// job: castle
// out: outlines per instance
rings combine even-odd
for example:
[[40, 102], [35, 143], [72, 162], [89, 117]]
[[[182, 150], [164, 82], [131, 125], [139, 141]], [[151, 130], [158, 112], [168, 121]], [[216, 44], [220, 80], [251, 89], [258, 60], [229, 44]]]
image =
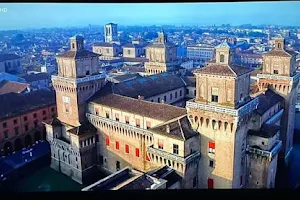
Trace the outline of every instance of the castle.
[[[216, 61], [203, 68], [195, 70], [196, 80], [196, 98], [186, 101], [186, 108], [177, 107], [158, 100], [145, 100], [139, 96], [131, 97], [116, 92], [117, 85], [107, 83], [105, 74], [98, 74], [98, 55], [83, 49], [83, 37], [77, 35], [70, 39], [70, 51], [58, 56], [57, 60], [59, 72], [57, 76], [52, 76], [53, 85], [56, 91], [56, 97], [58, 117], [44, 122], [46, 127], [47, 139], [51, 146], [51, 167], [69, 176], [74, 180], [80, 183], [88, 182], [99, 169], [104, 170], [109, 174], [115, 173], [129, 166], [144, 173], [152, 172], [165, 166], [174, 170], [180, 178], [178, 188], [188, 189], [193, 188], [274, 188], [278, 156], [287, 157], [292, 147], [293, 125], [296, 95], [295, 90], [299, 76], [295, 71], [295, 53], [284, 50], [284, 39], [275, 40], [276, 48], [264, 55], [263, 73], [259, 74], [256, 90], [250, 88], [250, 77], [251, 69], [233, 64], [233, 53], [226, 40], [216, 47]], [[169, 68], [168, 62], [173, 63], [172, 56], [159, 56], [161, 60], [156, 62], [157, 58], [152, 59], [152, 51], [167, 51], [169, 48], [160, 48], [168, 41], [162, 33], [158, 40], [159, 45], [148, 48], [149, 62], [146, 66], [146, 71], [154, 82], [158, 75], [149, 75], [159, 73], [168, 74]], [[168, 95], [185, 95], [186, 89], [179, 90], [176, 94], [172, 92]], [[144, 90], [156, 90], [150, 86]], [[141, 77], [141, 82], [146, 80]]]

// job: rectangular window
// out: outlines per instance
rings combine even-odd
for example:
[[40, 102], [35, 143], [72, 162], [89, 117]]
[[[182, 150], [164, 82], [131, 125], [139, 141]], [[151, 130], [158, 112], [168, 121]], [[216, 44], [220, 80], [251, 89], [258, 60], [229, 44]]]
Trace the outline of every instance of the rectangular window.
[[182, 96], [182, 90], [180, 90], [180, 96]]
[[136, 127], [140, 127], [140, 120], [138, 119], [136, 119]]
[[101, 155], [99, 155], [99, 164], [102, 165], [103, 165], [103, 156]]
[[214, 166], [214, 161], [213, 160], [209, 160], [209, 167], [213, 168]]
[[54, 108], [51, 108], [51, 112], [54, 112]]
[[29, 131], [28, 130], [28, 125], [26, 125], [28, 124], [24, 125], [25, 132]]
[[23, 120], [24, 118], [24, 121], [27, 121], [28, 117], [27, 119], [27, 116], [24, 116]]
[[37, 113], [34, 113], [33, 116], [35, 118], [37, 118]]
[[106, 139], [106, 146], [109, 146], [110, 145], [110, 141], [108, 137]]
[[69, 103], [64, 103], [65, 108], [65, 112], [68, 113], [70, 112], [70, 107]]
[[3, 124], [3, 128], [7, 128], [7, 122], [4, 122]]
[[98, 117], [99, 113], [99, 109], [97, 108], [95, 108], [95, 113]]
[[136, 148], [136, 157], [139, 157], [139, 148]]
[[116, 161], [116, 170], [119, 171], [120, 169], [120, 162], [118, 161]]
[[34, 127], [37, 128], [38, 128], [38, 121], [34, 121]]
[[197, 183], [197, 179], [196, 175], [193, 179], [193, 187], [196, 187]]
[[116, 149], [119, 150], [119, 143], [120, 142], [116, 141]]
[[196, 96], [196, 90], [194, 90], [194, 96]]
[[15, 135], [18, 135], [19, 133], [19, 128], [17, 127], [15, 127]]
[[125, 145], [125, 152], [128, 153], [129, 153], [129, 145]]
[[240, 176], [240, 186], [244, 185], [243, 184], [243, 176]]
[[208, 184], [207, 182], [208, 188], [209, 189], [213, 189], [214, 187], [214, 180], [210, 178], [208, 178]]
[[164, 102], [167, 102], [167, 98], [168, 97], [164, 96]]
[[178, 155], [179, 153], [179, 146], [177, 144], [173, 144], [173, 153]]
[[186, 89], [186, 93], [188, 96], [189, 92], [189, 89]]
[[115, 115], [116, 121], [119, 121], [120, 116], [119, 115], [117, 112]]
[[125, 116], [125, 120], [126, 124], [129, 124], [129, 117], [127, 116]]
[[8, 130], [4, 131], [4, 138], [7, 139], [8, 137]]
[[43, 115], [46, 115], [46, 110], [43, 110], [42, 114], [43, 112]]
[[274, 74], [278, 74], [279, 73], [278, 70], [274, 70]]
[[148, 130], [149, 129], [151, 128], [151, 122], [146, 122], [146, 126]]
[[173, 96], [171, 92], [170, 97], [170, 99], [171, 101]]
[[175, 93], [175, 98], [177, 98], [177, 90]]
[[158, 98], [157, 102], [160, 103], [160, 98]]
[[212, 97], [212, 102], [214, 102], [218, 103], [218, 96], [216, 95], [212, 95], [211, 99]]
[[13, 122], [15, 126], [17, 123], [17, 119], [14, 119]]
[[158, 140], [158, 147], [159, 149], [163, 149], [163, 140]]
[[109, 120], [110, 117], [108, 112], [106, 112], [106, 118], [108, 118]]
[[209, 153], [213, 153], [214, 155], [215, 151], [215, 142], [209, 142]]

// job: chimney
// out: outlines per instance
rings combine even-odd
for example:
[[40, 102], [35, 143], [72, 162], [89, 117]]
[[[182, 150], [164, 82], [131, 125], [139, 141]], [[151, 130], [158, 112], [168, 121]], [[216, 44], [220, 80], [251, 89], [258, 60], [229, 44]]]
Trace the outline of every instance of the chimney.
[[144, 96], [138, 95], [138, 99], [140, 100], [144, 100]]
[[170, 126], [168, 124], [166, 127], [166, 132], [169, 133], [170, 133]]

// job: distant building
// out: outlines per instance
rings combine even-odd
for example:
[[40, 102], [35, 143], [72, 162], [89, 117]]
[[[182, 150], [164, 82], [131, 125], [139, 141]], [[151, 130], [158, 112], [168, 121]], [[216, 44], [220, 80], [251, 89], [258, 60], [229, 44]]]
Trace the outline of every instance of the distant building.
[[178, 59], [177, 61], [177, 53], [176, 46], [172, 43], [168, 41], [167, 36], [164, 32], [163, 30], [162, 32], [158, 33], [158, 38], [157, 42], [147, 46], [146, 51], [146, 58], [150, 61], [145, 63], [145, 68], [147, 75], [151, 75], [165, 72], [178, 73], [179, 61]]
[[238, 55], [237, 53], [238, 61], [240, 62], [236, 62], [243, 66], [247, 67], [254, 68], [261, 66], [263, 63], [263, 55], [261, 54], [245, 53], [239, 53]]
[[202, 65], [206, 62], [210, 60], [214, 57], [214, 53], [215, 51], [214, 47], [202, 46], [188, 46], [187, 49], [187, 58], [193, 60], [195, 65]]
[[0, 73], [0, 82], [4, 80], [16, 82], [26, 83], [26, 80], [25, 79], [11, 74], [4, 72], [2, 73]]
[[107, 24], [106, 24], [104, 28], [104, 38], [106, 43], [109, 43], [113, 41], [117, 41], [118, 39], [118, 37], [117, 24], [111, 23]]
[[139, 57], [143, 55], [145, 55], [145, 50], [144, 46], [137, 44], [130, 43], [126, 44], [122, 46], [123, 50], [123, 57], [134, 58]]
[[22, 148], [30, 146], [39, 140], [44, 140], [46, 137], [45, 128], [42, 123], [42, 120], [50, 119], [56, 116], [56, 112], [55, 93], [51, 91], [40, 90], [24, 94], [13, 93], [9, 93], [0, 95], [0, 134], [0, 155], [5, 156], [15, 151], [21, 150]]
[[56, 72], [56, 67], [53, 65], [52, 65], [45, 63], [45, 65], [41, 66], [41, 72], [43, 73], [52, 74]]
[[0, 73], [2, 72], [6, 72], [12, 74], [20, 74], [22, 72], [21, 61], [21, 57], [15, 54], [3, 54], [1, 55], [0, 56]]
[[194, 67], [194, 61], [192, 60], [183, 60], [181, 64], [180, 65], [181, 67], [187, 70], [192, 70]]
[[129, 81], [137, 78], [140, 76], [137, 74], [125, 74], [123, 75], [115, 76], [108, 78], [108, 81], [110, 81], [114, 83], [119, 83]]
[[23, 77], [26, 81], [26, 82], [30, 84], [30, 87], [32, 90], [47, 89], [50, 87], [51, 79], [50, 80], [50, 75], [46, 73], [38, 73], [36, 74], [31, 74], [23, 76]]
[[187, 56], [187, 47], [185, 46], [177, 46], [177, 58], [183, 58]]
[[113, 43], [95, 43], [93, 46], [92, 51], [95, 53], [100, 55], [100, 59], [107, 60], [115, 59], [119, 57], [122, 52], [122, 47], [120, 45]]
[[9, 93], [25, 93], [30, 92], [30, 89], [29, 84], [17, 82], [8, 81], [6, 80], [2, 80], [4, 81], [0, 81], [0, 95], [1, 95]]

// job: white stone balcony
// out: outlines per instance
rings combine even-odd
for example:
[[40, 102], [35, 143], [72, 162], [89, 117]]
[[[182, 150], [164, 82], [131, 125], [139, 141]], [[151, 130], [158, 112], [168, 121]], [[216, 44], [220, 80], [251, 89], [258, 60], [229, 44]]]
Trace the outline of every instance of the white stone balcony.
[[99, 122], [103, 122], [114, 127], [122, 128], [131, 131], [136, 132], [140, 134], [148, 136], [153, 137], [153, 133], [148, 130], [137, 127], [124, 123], [120, 122], [110, 119], [95, 115], [88, 113], [86, 113], [86, 116], [89, 122], [95, 126], [95, 127], [100, 128], [99, 123]]
[[246, 153], [255, 154], [259, 156], [267, 157], [269, 160], [270, 161], [278, 154], [282, 146], [282, 141], [277, 140], [276, 145], [270, 150], [272, 151], [267, 151], [256, 148], [250, 147], [248, 146], [246, 150], [248, 152]]
[[92, 80], [96, 80], [106, 78], [106, 74], [104, 73], [101, 74], [93, 75], [81, 78], [70, 78], [58, 76], [53, 75], [51, 76], [52, 82], [57, 80], [68, 83], [73, 83], [76, 87], [77, 85], [77, 84], [90, 81]]
[[169, 153], [159, 149], [154, 148], [153, 145], [147, 148], [147, 152], [158, 156], [164, 158], [168, 160], [171, 160], [181, 164], [187, 164], [191, 162], [196, 159], [200, 158], [200, 151], [195, 152], [192, 154], [186, 157], [185, 158], [174, 154]]
[[286, 76], [277, 75], [265, 74], [257, 74], [257, 77], [260, 78], [270, 79], [277, 80], [281, 80], [294, 81], [298, 79], [299, 79], [300, 75], [300, 73], [295, 73], [297, 74], [292, 77]]
[[254, 98], [254, 99], [237, 109], [228, 108], [215, 105], [212, 105], [203, 103], [195, 102], [194, 99], [190, 100], [186, 102], [186, 107], [191, 108], [200, 109], [214, 112], [226, 114], [237, 117], [240, 116], [242, 116], [255, 110], [258, 104], [258, 98]]

